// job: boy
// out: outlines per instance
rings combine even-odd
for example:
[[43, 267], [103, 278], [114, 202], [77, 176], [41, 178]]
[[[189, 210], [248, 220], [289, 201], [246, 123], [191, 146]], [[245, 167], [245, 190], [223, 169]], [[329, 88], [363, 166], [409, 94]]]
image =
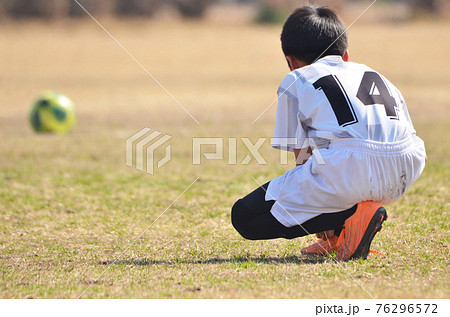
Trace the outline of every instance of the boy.
[[365, 65], [348, 62], [347, 37], [345, 27], [333, 11], [324, 7], [308, 6], [295, 10], [285, 22], [281, 36], [282, 49], [291, 72], [284, 78], [278, 90], [278, 105], [272, 147], [295, 152], [297, 167], [265, 184], [235, 203], [232, 209], [232, 224], [244, 238], [255, 240], [282, 238], [290, 239], [316, 233], [318, 241], [302, 249], [302, 253], [319, 254], [335, 253], [338, 260], [347, 260], [357, 258], [367, 258], [372, 240], [388, 216], [381, 204], [389, 204], [397, 201], [417, 179], [424, 169], [426, 158], [424, 143], [415, 134], [403, 97], [396, 87], [381, 75]]

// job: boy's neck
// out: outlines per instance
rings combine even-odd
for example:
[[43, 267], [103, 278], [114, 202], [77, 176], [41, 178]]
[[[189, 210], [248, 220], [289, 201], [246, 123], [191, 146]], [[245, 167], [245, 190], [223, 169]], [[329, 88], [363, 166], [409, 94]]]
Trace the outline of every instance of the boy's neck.
[[[288, 65], [291, 71], [301, 68], [305, 66], [309, 65], [309, 64], [293, 56], [286, 56], [286, 59], [288, 63]], [[344, 62], [348, 62], [349, 60], [349, 52], [347, 49], [345, 53], [342, 57], [342, 58]]]

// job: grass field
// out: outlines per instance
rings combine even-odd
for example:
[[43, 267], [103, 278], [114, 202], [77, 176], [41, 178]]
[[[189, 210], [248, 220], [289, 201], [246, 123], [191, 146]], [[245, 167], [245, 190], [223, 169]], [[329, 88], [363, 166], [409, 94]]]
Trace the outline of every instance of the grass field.
[[[413, 24], [369, 25], [355, 24], [350, 30], [350, 48], [352, 60], [368, 64], [390, 78], [403, 92], [418, 133], [426, 141], [428, 163], [423, 175], [402, 200], [387, 208], [390, 217], [371, 247], [384, 254], [370, 256], [368, 260], [337, 263], [328, 258], [302, 256], [299, 250], [314, 238], [252, 242], [242, 239], [231, 226], [228, 213], [234, 201], [257, 186], [255, 181], [264, 182], [288, 170], [290, 166], [278, 164], [279, 153], [266, 142], [261, 151], [269, 164], [228, 165], [227, 159], [192, 165], [192, 136], [225, 137], [249, 137], [254, 144], [259, 137], [271, 137], [276, 109], [275, 104], [253, 124], [262, 111], [274, 101], [278, 84], [288, 71], [279, 46], [280, 26], [227, 25], [223, 24], [104, 21], [105, 27], [184, 105], [200, 124], [196, 123], [169, 97], [91, 20], [77, 23], [42, 24], [28, 23], [0, 25], [0, 243], [0, 298], [146, 298], [449, 298], [449, 183], [450, 179], [449, 142], [450, 59], [450, 24], [425, 22]], [[46, 89], [58, 90], [76, 101], [79, 122], [72, 134], [63, 137], [34, 134], [29, 126], [27, 116], [32, 100]], [[144, 126], [172, 135], [172, 160], [153, 175], [125, 166], [125, 140]], [[146, 230], [197, 177], [199, 178], [150, 228]], [[248, 154], [239, 143], [238, 163]]]

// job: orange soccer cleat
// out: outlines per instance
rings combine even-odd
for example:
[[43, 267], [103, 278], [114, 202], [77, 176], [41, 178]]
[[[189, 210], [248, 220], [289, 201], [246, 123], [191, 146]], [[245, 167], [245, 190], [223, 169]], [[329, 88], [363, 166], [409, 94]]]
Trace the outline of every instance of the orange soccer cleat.
[[387, 211], [380, 205], [371, 201], [366, 201], [358, 204], [356, 212], [344, 222], [344, 228], [339, 237], [336, 260], [347, 260], [361, 258], [366, 259], [370, 251], [370, 245], [376, 233], [380, 231], [382, 227], [382, 223], [387, 219]]
[[339, 251], [338, 250], [339, 245], [338, 240], [340, 243], [339, 239], [339, 236], [333, 235], [332, 237], [325, 240], [324, 239], [320, 239], [316, 242], [311, 244], [301, 249], [301, 253], [304, 254], [309, 254], [324, 255]]

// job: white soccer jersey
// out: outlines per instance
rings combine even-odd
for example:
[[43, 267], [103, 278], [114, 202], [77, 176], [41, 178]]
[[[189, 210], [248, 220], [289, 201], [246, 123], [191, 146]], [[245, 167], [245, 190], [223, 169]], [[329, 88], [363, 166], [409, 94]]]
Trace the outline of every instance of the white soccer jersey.
[[341, 138], [351, 138], [384, 142], [394, 142], [402, 140], [415, 133], [403, 97], [397, 88], [384, 77], [365, 65], [349, 62], [344, 62], [340, 56], [326, 56], [313, 64], [290, 72], [283, 80], [278, 90], [279, 99], [275, 125], [273, 147], [291, 151], [302, 148], [307, 147], [308, 138], [315, 142], [311, 146], [323, 147], [328, 145], [329, 141]]

